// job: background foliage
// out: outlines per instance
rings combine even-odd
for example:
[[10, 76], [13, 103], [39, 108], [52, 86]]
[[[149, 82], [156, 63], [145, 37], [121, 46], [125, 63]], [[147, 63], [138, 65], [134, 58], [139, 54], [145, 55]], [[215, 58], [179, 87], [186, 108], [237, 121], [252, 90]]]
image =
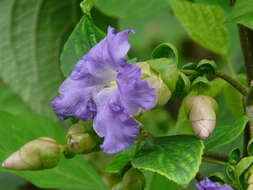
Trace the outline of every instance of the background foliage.
[[[71, 121], [61, 122], [57, 121], [51, 110], [49, 102], [56, 95], [58, 86], [70, 72], [73, 65], [77, 60], [103, 37], [108, 24], [120, 30], [131, 28], [135, 30], [136, 34], [131, 36], [130, 40], [132, 48], [128, 57], [135, 58], [139, 61], [150, 59], [153, 50], [159, 43], [168, 42], [175, 45], [179, 53], [179, 60], [176, 67], [172, 65], [176, 73], [180, 67], [189, 62], [198, 62], [205, 57], [214, 60], [220, 69], [245, 82], [244, 71], [242, 67], [242, 57], [236, 24], [242, 24], [253, 29], [253, 11], [251, 0], [240, 0], [234, 7], [230, 7], [228, 1], [214, 0], [145, 0], [98, 0], [91, 12], [83, 14], [79, 5], [81, 0], [0, 0], [0, 7], [0, 130], [0, 161], [2, 162], [8, 155], [26, 142], [40, 136], [47, 136], [56, 138], [60, 142], [64, 142], [64, 131]], [[201, 172], [206, 176], [218, 171], [225, 171], [224, 167], [204, 163], [200, 164], [202, 151], [213, 150], [219, 152], [228, 153], [232, 148], [241, 147], [242, 142], [241, 134], [248, 120], [243, 114], [240, 94], [222, 81], [215, 79], [210, 82], [206, 94], [217, 98], [219, 104], [218, 125], [211, 137], [203, 143], [193, 137], [182, 106], [182, 99], [174, 98], [164, 107], [145, 114], [140, 118], [145, 129], [157, 137], [166, 135], [187, 134], [187, 136], [167, 137], [168, 141], [158, 138], [160, 144], [158, 148], [151, 147], [147, 144], [134, 159], [131, 153], [122, 153], [112, 162], [113, 157], [99, 153], [94, 153], [85, 157], [78, 156], [71, 160], [61, 159], [60, 165], [53, 169], [40, 172], [11, 172], [1, 169], [0, 178], [1, 187], [8, 190], [22, 189], [22, 185], [29, 182], [41, 188], [73, 189], [77, 190], [108, 189], [101, 176], [105, 176], [107, 171], [120, 171], [126, 163], [131, 162], [136, 167], [144, 170], [145, 176], [147, 181], [146, 190], [161, 189], [171, 189], [180, 190], [193, 179], [199, 167]], [[173, 163], [173, 158], [179, 158], [184, 170], [178, 170], [177, 163]], [[182, 84], [173, 84], [174, 88], [178, 85], [187, 87], [187, 80], [181, 75]], [[167, 163], [176, 168], [172, 174], [171, 170], [166, 169]], [[180, 150], [187, 150], [182, 154], [171, 147], [176, 147]], [[193, 189], [194, 179], [187, 189]], [[177, 140], [181, 138], [185, 139], [184, 143]], [[231, 133], [226, 136], [228, 128]], [[112, 164], [104, 171], [105, 166]], [[160, 165], [153, 165], [159, 161]], [[165, 72], [166, 76], [171, 75]]]

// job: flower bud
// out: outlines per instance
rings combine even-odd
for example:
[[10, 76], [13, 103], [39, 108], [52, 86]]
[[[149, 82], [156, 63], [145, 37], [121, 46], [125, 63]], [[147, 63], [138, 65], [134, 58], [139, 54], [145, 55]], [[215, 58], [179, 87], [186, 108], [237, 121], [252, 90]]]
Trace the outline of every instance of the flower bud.
[[67, 143], [69, 151], [78, 154], [86, 154], [91, 152], [96, 148], [97, 144], [97, 143], [94, 137], [91, 133], [85, 131], [84, 127], [78, 124], [76, 124], [71, 126], [67, 134]]
[[16, 170], [39, 170], [52, 168], [56, 166], [58, 164], [60, 157], [61, 150], [59, 144], [53, 139], [46, 137], [42, 137], [35, 140], [29, 142], [23, 146], [17, 151], [15, 152], [11, 155], [2, 163], [2, 167], [5, 168]]
[[155, 73], [147, 62], [139, 62], [135, 64], [141, 69], [142, 75], [142, 79], [148, 82], [149, 85], [156, 89], [157, 101], [156, 105], [159, 106], [165, 105], [167, 103], [171, 96], [171, 92], [167, 86], [164, 83], [159, 74]]
[[193, 130], [197, 136], [203, 139], [207, 138], [212, 132], [215, 127], [216, 123], [216, 119], [215, 108], [217, 106], [216, 102], [213, 98], [206, 96], [191, 96], [193, 97], [188, 97], [185, 101], [185, 105], [184, 103], [186, 114], [188, 115], [188, 119], [190, 120]]
[[133, 168], [131, 168], [125, 173], [123, 177], [122, 184], [124, 190], [143, 190], [145, 187], [145, 178], [143, 174], [137, 169]]

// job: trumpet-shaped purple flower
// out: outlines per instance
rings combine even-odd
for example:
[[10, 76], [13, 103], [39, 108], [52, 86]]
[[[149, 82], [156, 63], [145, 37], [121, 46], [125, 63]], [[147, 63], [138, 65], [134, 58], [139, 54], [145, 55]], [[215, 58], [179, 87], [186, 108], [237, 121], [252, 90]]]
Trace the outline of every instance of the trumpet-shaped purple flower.
[[204, 180], [203, 180], [198, 184], [196, 184], [197, 189], [200, 190], [233, 190], [230, 186], [226, 184], [224, 185], [220, 185], [216, 183], [213, 182], [206, 177]]
[[115, 34], [113, 28], [109, 27], [107, 36], [90, 50], [89, 52], [78, 61], [70, 76], [64, 81], [59, 90], [59, 96], [52, 100], [51, 104], [58, 117], [63, 120], [69, 117], [74, 117], [80, 120], [88, 121], [94, 119], [93, 128], [99, 136], [104, 137], [104, 141], [101, 147], [105, 153], [115, 153], [123, 150], [133, 144], [133, 142], [139, 130], [139, 125], [132, 117], [138, 113], [140, 109], [148, 110], [154, 107], [156, 99], [155, 89], [149, 86], [147, 82], [141, 79], [141, 70], [134, 64], [130, 64], [126, 63], [126, 55], [130, 47], [128, 40], [128, 33], [135, 33], [131, 30], [126, 30]]

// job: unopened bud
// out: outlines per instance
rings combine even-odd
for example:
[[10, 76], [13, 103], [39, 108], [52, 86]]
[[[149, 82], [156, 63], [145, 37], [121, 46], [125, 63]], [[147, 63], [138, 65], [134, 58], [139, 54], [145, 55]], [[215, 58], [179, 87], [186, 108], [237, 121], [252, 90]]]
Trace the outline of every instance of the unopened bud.
[[93, 151], [97, 145], [97, 143], [95, 139], [91, 133], [85, 132], [85, 131], [84, 127], [78, 124], [74, 124], [76, 125], [72, 125], [69, 130], [67, 136], [67, 143], [69, 151], [78, 154], [85, 154], [89, 153]]
[[145, 187], [145, 178], [143, 174], [137, 169], [133, 168], [131, 168], [125, 173], [123, 177], [122, 184], [124, 190], [143, 190]]
[[216, 123], [216, 119], [215, 108], [217, 106], [216, 102], [213, 98], [206, 96], [191, 96], [193, 97], [188, 97], [185, 101], [185, 109], [192, 126], [193, 130], [197, 136], [203, 139], [207, 138], [212, 132], [215, 127]]
[[142, 75], [142, 79], [148, 82], [149, 85], [156, 89], [157, 101], [156, 99], [157, 103], [156, 105], [159, 106], [165, 105], [167, 103], [171, 96], [171, 92], [169, 88], [165, 85], [159, 74], [155, 73], [147, 62], [139, 62], [135, 64], [141, 69]]
[[59, 144], [53, 139], [46, 137], [42, 137], [35, 140], [29, 142], [23, 146], [17, 151], [15, 152], [11, 155], [2, 163], [2, 167], [5, 168], [16, 170], [38, 170], [47, 169], [55, 167], [58, 163], [60, 158], [60, 154], [61, 152]]

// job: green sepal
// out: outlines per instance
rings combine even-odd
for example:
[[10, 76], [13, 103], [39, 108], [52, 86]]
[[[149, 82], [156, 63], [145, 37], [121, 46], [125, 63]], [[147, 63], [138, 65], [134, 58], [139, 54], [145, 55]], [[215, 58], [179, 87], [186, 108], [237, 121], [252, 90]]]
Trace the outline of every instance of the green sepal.
[[155, 59], [163, 58], [172, 59], [177, 65], [178, 63], [178, 53], [177, 49], [173, 44], [167, 43], [163, 43], [159, 45], [153, 50], [153, 51], [151, 55], [152, 58]]

